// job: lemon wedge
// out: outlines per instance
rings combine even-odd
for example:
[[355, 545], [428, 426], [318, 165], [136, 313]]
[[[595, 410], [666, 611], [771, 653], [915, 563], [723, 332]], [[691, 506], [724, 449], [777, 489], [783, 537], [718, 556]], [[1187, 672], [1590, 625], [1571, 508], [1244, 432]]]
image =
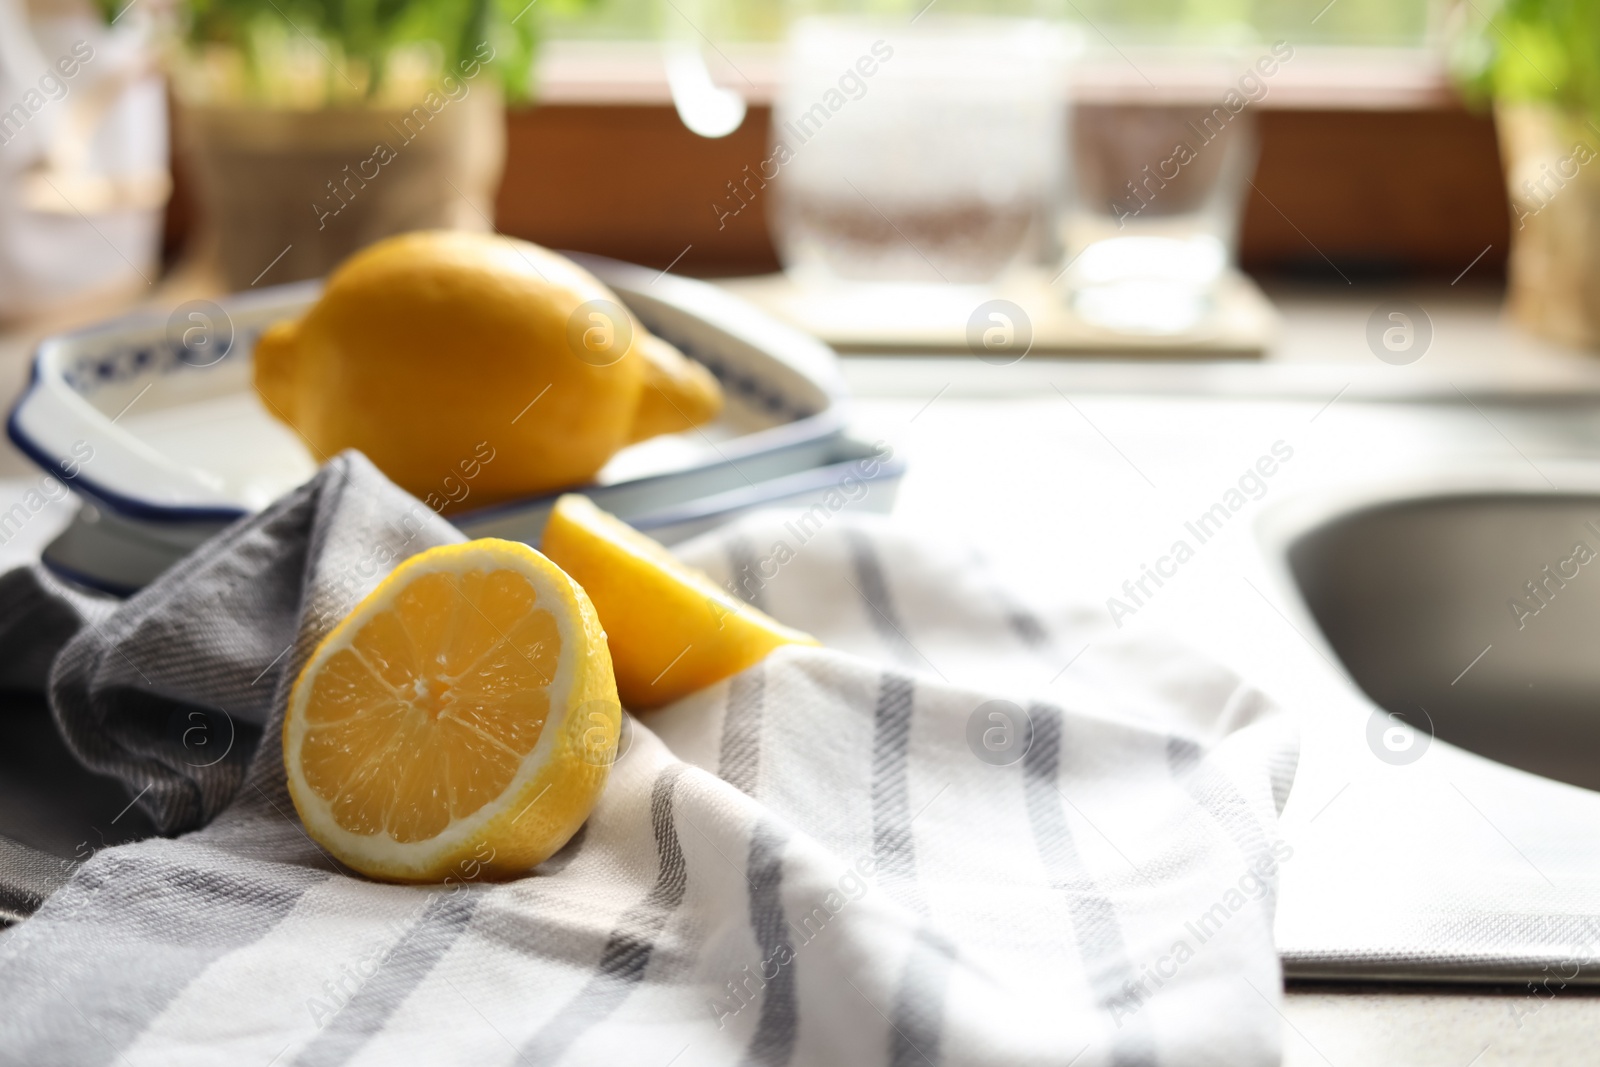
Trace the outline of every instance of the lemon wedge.
[[515, 542], [485, 539], [430, 549], [404, 562], [322, 640], [293, 686], [283, 727], [284, 760], [290, 794], [308, 833], [338, 859], [369, 876], [390, 881], [427, 882], [507, 877], [527, 870], [557, 851], [587, 819], [607, 778], [622, 723], [611, 660], [596, 610], [581, 587], [539, 552]]
[[582, 495], [567, 494], [558, 499], [540, 543], [544, 554], [580, 584], [591, 599], [606, 631], [622, 703], [635, 711], [658, 707], [742, 671], [784, 644], [818, 645], [816, 638], [780, 623], [716, 585], [710, 578], [678, 561], [661, 545], [603, 511]]

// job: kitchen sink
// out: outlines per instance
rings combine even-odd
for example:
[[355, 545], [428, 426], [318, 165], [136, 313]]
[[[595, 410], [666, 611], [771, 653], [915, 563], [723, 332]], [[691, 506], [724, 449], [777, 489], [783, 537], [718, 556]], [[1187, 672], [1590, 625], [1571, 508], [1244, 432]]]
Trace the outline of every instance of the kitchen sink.
[[1288, 565], [1307, 608], [1353, 679], [1374, 703], [1408, 726], [1510, 766], [1591, 789], [1600, 789], [1600, 495], [1482, 492], [1380, 503], [1338, 516], [1302, 535], [1289, 547]]

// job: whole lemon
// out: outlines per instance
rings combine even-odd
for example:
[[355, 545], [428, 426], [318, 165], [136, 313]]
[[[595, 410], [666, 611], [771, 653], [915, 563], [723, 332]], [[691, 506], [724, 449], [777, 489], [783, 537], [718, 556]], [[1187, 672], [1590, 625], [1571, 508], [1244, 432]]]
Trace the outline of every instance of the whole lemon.
[[532, 243], [491, 234], [426, 230], [384, 240], [350, 257], [329, 279], [320, 298], [300, 319], [273, 324], [256, 343], [254, 375], [257, 392], [273, 414], [296, 430], [324, 458], [349, 447], [361, 450], [395, 482], [422, 499], [450, 508], [481, 505], [578, 484], [591, 479], [620, 447], [645, 437], [688, 428], [715, 416], [721, 405], [720, 387], [709, 372], [645, 330], [604, 284], [570, 260]]

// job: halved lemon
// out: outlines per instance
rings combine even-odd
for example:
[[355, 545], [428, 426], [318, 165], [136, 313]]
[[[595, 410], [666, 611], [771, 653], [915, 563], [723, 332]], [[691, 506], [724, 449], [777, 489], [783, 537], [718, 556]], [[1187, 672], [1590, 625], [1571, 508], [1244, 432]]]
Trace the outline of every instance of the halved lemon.
[[558, 499], [542, 537], [541, 551], [582, 585], [596, 607], [608, 637], [619, 694], [625, 706], [637, 710], [653, 709], [742, 671], [784, 644], [818, 645], [814, 637], [779, 622], [716, 585], [710, 578], [677, 560], [663, 546], [600, 509], [584, 496], [570, 493]]
[[586, 820], [607, 778], [620, 729], [620, 709], [606, 639], [595, 609], [581, 587], [542, 554], [520, 543], [486, 539], [432, 548], [404, 562], [333, 629], [315, 650], [292, 690], [282, 733], [289, 791], [308, 833], [345, 864], [376, 878], [414, 883], [504, 877], [526, 871], [558, 850]]

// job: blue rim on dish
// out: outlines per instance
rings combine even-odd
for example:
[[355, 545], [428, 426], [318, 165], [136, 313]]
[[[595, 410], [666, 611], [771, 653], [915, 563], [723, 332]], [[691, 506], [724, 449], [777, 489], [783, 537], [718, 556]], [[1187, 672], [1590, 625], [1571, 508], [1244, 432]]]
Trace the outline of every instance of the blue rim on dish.
[[[152, 504], [123, 494], [95, 482], [81, 473], [66, 480], [72, 490], [127, 517], [149, 522], [224, 525], [250, 514], [243, 508], [203, 508]], [[62, 478], [60, 459], [48, 453], [22, 430], [18, 420], [23, 404], [36, 386], [38, 375], [38, 366], [36, 361], [30, 370], [29, 384], [7, 418], [6, 427], [7, 437], [17, 449], [52, 476]]]

